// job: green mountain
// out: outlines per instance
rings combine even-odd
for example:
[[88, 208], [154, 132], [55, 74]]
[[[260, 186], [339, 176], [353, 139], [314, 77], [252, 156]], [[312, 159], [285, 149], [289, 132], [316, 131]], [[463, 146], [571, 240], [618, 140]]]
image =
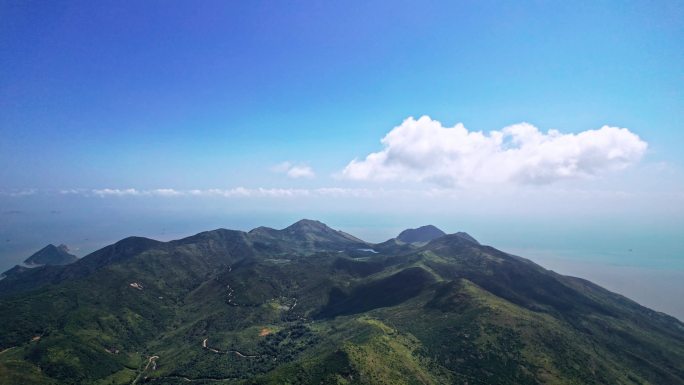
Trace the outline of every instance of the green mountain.
[[220, 229], [165, 243], [133, 236], [103, 248], [70, 265], [38, 267], [0, 281], [0, 384], [418, 384], [684, 384], [684, 325], [673, 317], [654, 311], [582, 279], [559, 275], [521, 258], [478, 243], [460, 234], [443, 235], [423, 244], [408, 244], [395, 240], [373, 245], [314, 221], [303, 220], [281, 231], [263, 227], [247, 232]]
[[70, 253], [68, 247], [65, 245], [54, 246], [53, 244], [50, 244], [32, 255], [24, 261], [25, 264], [30, 265], [64, 265], [72, 263], [78, 260], [78, 257]]
[[396, 238], [398, 240], [405, 243], [415, 243], [428, 242], [432, 240], [446, 235], [446, 233], [436, 227], [432, 225], [426, 225], [418, 228], [412, 229], [407, 229], [401, 232]]

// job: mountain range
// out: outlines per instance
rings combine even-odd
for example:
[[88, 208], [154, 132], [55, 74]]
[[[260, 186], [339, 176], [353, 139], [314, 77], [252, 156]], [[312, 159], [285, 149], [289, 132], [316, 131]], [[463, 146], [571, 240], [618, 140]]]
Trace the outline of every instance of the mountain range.
[[282, 230], [260, 227], [248, 232], [220, 229], [165, 243], [141, 237], [129, 237], [66, 265], [47, 265], [14, 272], [0, 282], [0, 384], [366, 384], [684, 384], [684, 324], [670, 316], [649, 309], [583, 279], [560, 275], [528, 260], [479, 243], [467, 233], [446, 234], [432, 225], [404, 231], [397, 237], [375, 245], [316, 221], [302, 220]]

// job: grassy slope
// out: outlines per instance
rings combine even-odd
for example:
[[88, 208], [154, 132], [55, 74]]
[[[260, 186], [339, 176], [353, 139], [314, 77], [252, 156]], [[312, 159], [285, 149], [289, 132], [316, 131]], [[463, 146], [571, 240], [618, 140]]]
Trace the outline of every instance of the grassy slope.
[[[300, 242], [283, 241], [272, 251], [256, 250], [257, 235], [226, 231], [209, 232], [168, 244], [150, 243], [125, 258], [116, 259], [116, 253], [101, 254], [111, 261], [90, 274], [0, 299], [0, 347], [17, 347], [0, 354], [0, 383], [66, 383], [127, 384], [143, 372], [150, 356], [160, 356], [141, 376], [167, 383], [186, 383], [185, 378], [208, 383], [263, 384], [431, 384], [448, 383], [489, 384], [684, 384], [684, 330], [679, 322], [584, 281], [555, 275], [527, 261], [454, 237], [444, 237], [414, 251], [403, 248], [401, 255], [381, 254], [349, 259], [356, 252], [338, 253], [345, 238], [333, 233], [334, 252], [317, 252], [315, 245], [328, 230], [315, 227], [319, 233]], [[278, 235], [277, 230], [266, 229], [268, 240]], [[220, 352], [212, 352], [201, 345], [208, 338], [207, 346]], [[133, 282], [142, 284], [142, 291], [130, 286]]]

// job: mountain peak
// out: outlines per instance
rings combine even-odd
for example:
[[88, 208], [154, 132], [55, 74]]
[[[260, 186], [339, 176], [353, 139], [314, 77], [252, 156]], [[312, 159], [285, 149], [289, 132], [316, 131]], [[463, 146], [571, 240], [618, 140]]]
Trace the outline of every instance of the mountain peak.
[[56, 246], [52, 244], [49, 244], [25, 260], [24, 263], [28, 265], [65, 265], [76, 261], [79, 258], [70, 253], [68, 247], [63, 244]]
[[367, 244], [359, 239], [342, 231], [334, 229], [319, 221], [308, 219], [302, 219], [281, 230], [267, 230], [263, 229], [249, 232], [254, 235], [260, 234], [283, 239], [288, 239], [297, 243], [302, 243], [314, 248], [319, 249], [333, 249], [338, 250], [350, 247], [358, 248]]
[[413, 229], [407, 229], [401, 232], [396, 238], [401, 241], [406, 243], [427, 242], [445, 235], [447, 234], [441, 230], [433, 225], [426, 225]]
[[293, 230], [297, 229], [306, 230], [317, 230], [330, 229], [327, 225], [321, 222], [316, 220], [306, 219], [302, 219], [285, 228], [285, 230]]
[[469, 241], [479, 245], [480, 243], [473, 237], [467, 233], [465, 232], [458, 232], [454, 234], [452, 234], [458, 237]]

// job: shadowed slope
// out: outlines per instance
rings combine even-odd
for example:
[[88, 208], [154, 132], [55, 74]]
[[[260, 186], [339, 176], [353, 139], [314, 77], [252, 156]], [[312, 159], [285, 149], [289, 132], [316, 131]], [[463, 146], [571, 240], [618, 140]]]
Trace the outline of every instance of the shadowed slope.
[[25, 264], [32, 265], [64, 265], [72, 263], [78, 260], [78, 257], [70, 253], [66, 245], [55, 246], [51, 244], [47, 245], [47, 246], [35, 253], [24, 261]]
[[408, 229], [401, 232], [396, 238], [398, 240], [407, 243], [417, 243], [428, 242], [432, 240], [440, 237], [446, 235], [443, 231], [432, 225], [427, 225], [414, 229]]
[[[259, 228], [246, 232], [220, 229], [165, 243], [133, 236], [104, 248], [69, 266], [47, 266], [16, 274], [34, 279], [0, 281], [0, 352], [0, 385], [11, 379], [25, 383], [130, 384], [136, 378], [165, 384], [222, 381], [229, 384], [440, 384], [684, 384], [684, 325], [676, 319], [646, 308], [584, 280], [553, 273], [529, 261], [480, 244], [459, 233], [439, 237], [425, 244], [401, 244], [371, 245], [315, 221], [302, 221], [282, 230]], [[357, 251], [361, 248], [374, 248], [378, 253]]]

